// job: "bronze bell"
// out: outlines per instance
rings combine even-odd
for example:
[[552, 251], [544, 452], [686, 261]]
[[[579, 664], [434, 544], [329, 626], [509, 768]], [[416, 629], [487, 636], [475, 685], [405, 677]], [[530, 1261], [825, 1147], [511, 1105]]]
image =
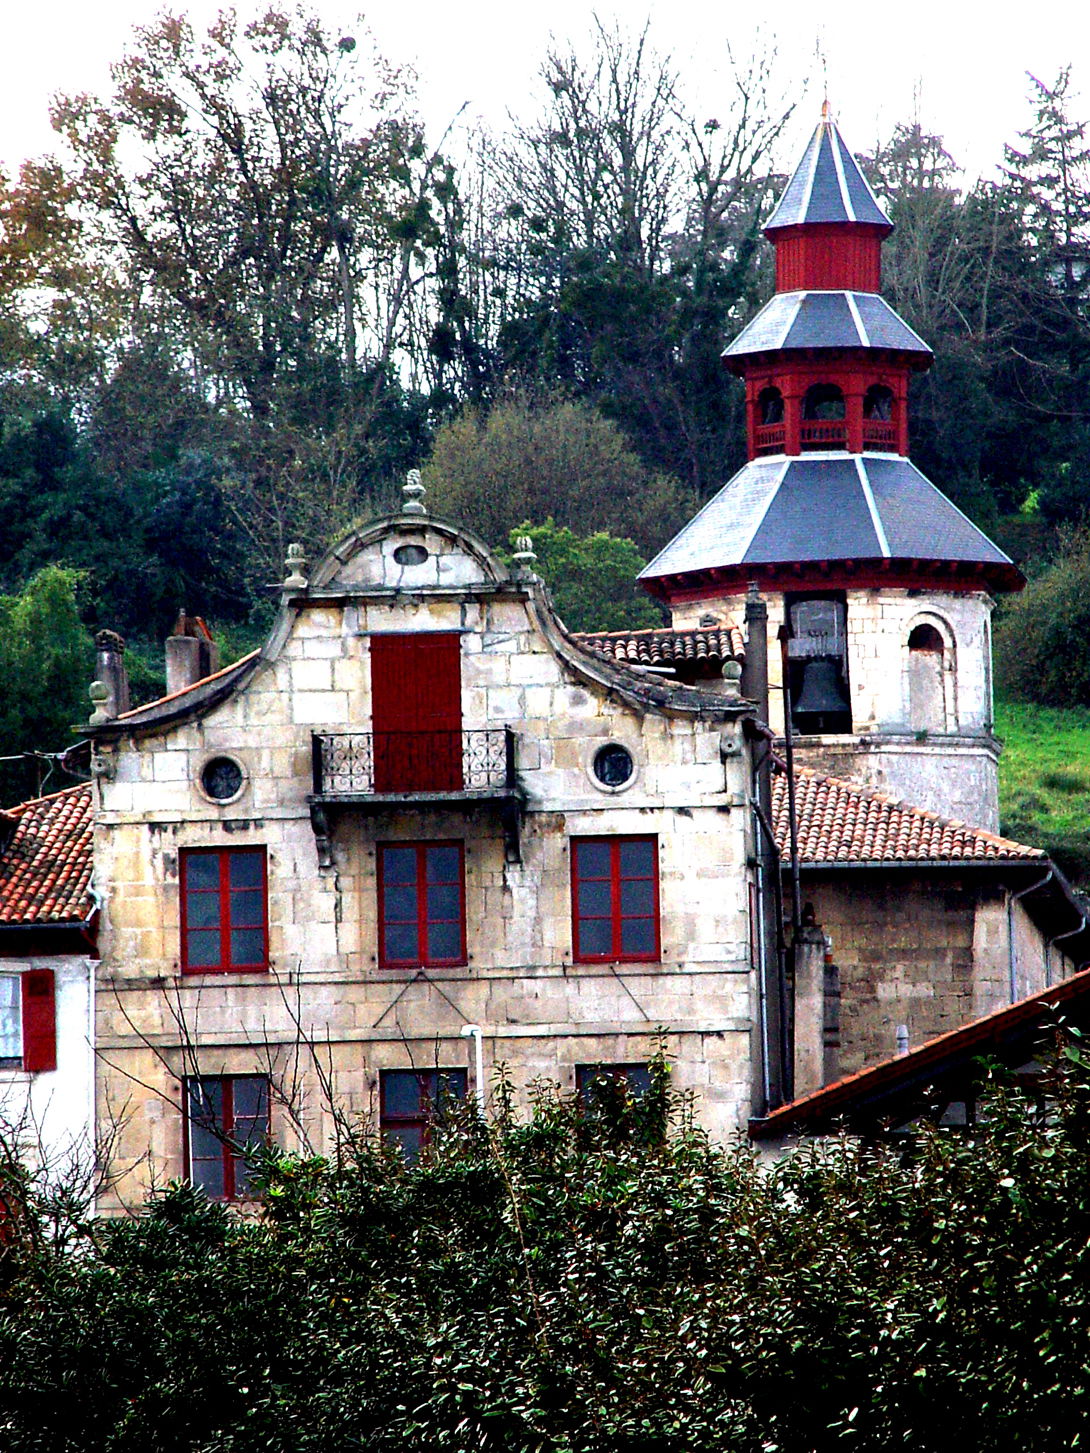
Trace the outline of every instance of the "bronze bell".
[[828, 657], [815, 657], [806, 660], [803, 667], [802, 684], [798, 697], [793, 706], [793, 715], [828, 715], [850, 713], [850, 704], [843, 687], [840, 664], [837, 659]]

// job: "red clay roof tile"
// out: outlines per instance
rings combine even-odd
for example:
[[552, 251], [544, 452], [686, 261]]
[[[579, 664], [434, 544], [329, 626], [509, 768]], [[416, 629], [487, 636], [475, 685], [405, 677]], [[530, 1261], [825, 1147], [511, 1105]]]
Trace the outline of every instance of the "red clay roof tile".
[[14, 821], [14, 830], [0, 837], [0, 925], [87, 922], [95, 906], [89, 890], [92, 868], [92, 787], [88, 782], [8, 809], [3, 818]]

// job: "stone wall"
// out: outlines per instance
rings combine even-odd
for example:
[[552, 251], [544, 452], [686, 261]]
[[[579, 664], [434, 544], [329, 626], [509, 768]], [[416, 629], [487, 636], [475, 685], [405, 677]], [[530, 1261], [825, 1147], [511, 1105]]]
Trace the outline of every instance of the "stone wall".
[[[120, 1156], [134, 1165], [122, 1194], [130, 1200], [161, 1177], [182, 1174], [181, 1076], [270, 1072], [286, 1103], [273, 1110], [274, 1132], [284, 1143], [323, 1145], [331, 1126], [317, 1065], [327, 1065], [338, 1106], [354, 1116], [373, 1113], [380, 1069], [468, 1064], [467, 1022], [484, 1027], [487, 1075], [503, 1061], [524, 1100], [540, 1077], [572, 1089], [577, 1063], [646, 1061], [661, 1027], [679, 1086], [696, 1090], [701, 1118], [718, 1135], [737, 1130], [750, 1113], [752, 996], [749, 956], [747, 766], [736, 705], [695, 712], [644, 707], [565, 660], [533, 588], [493, 580], [474, 554], [428, 528], [415, 534], [429, 549], [428, 580], [407, 580], [392, 555], [404, 530], [344, 554], [322, 596], [295, 599], [248, 684], [197, 719], [118, 740], [97, 788], [96, 879], [104, 888], [98, 1004], [100, 1114], [131, 1109]], [[391, 631], [440, 631], [461, 633], [463, 728], [510, 726], [517, 734], [516, 765], [525, 803], [520, 862], [509, 862], [498, 814], [492, 804], [402, 807], [375, 814], [339, 807], [332, 815], [330, 866], [320, 867], [310, 812], [312, 731], [370, 730], [369, 637]], [[378, 968], [376, 846], [379, 842], [451, 838], [465, 843], [468, 965], [415, 971]], [[600, 833], [653, 835], [658, 839], [662, 953], [658, 963], [575, 964], [572, 955], [570, 839]], [[267, 974], [181, 975], [179, 852], [184, 847], [261, 845], [267, 848], [270, 966]], [[202, 765], [222, 752], [234, 756], [245, 774], [242, 795], [225, 807], [208, 800], [198, 786]], [[625, 744], [637, 769], [622, 791], [602, 789], [591, 772], [594, 751], [607, 740]]]
[[1045, 939], [1018, 901], [1008, 907], [1008, 888], [976, 874], [861, 871], [834, 873], [804, 876], [803, 893], [832, 944], [832, 955], [840, 971], [841, 1005], [840, 1073], [846, 1075], [897, 1053], [897, 1026], [906, 1025], [911, 1047], [1002, 1008], [1011, 1002], [1010, 926], [1013, 921], [1016, 998], [1026, 997], [1070, 975], [1073, 965], [1054, 947], [1046, 964]]
[[[990, 617], [994, 603], [986, 594], [892, 589], [847, 591], [848, 671], [853, 724], [852, 735], [798, 738], [796, 748], [799, 764], [872, 786], [919, 807], [998, 832], [998, 745], [993, 732]], [[943, 663], [945, 730], [922, 733], [913, 730], [912, 673], [908, 640], [915, 626], [932, 625], [944, 640]], [[781, 651], [778, 636], [784, 617], [784, 596], [768, 595], [770, 724], [778, 734], [783, 730]], [[674, 626], [690, 629], [711, 614], [744, 630], [744, 598], [731, 596], [675, 607]]]

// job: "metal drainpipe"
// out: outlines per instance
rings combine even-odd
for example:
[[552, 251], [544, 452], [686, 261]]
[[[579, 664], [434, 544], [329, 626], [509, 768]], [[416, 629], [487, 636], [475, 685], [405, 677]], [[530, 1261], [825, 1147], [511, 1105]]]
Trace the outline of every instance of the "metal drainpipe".
[[1087, 926], [1087, 920], [1084, 916], [1075, 928], [1058, 935], [1046, 941], [1046, 987], [1051, 987], [1051, 967], [1049, 955], [1052, 946], [1083, 931]]
[[483, 1031], [481, 1027], [475, 1024], [467, 1024], [461, 1028], [461, 1037], [474, 1039], [475, 1065], [475, 1094], [480, 1112], [483, 1116], [486, 1105], [486, 1093], [483, 1068]]
[[1008, 893], [1007, 904], [1008, 935], [1009, 985], [1009, 1001], [1012, 1005], [1017, 999], [1016, 960], [1014, 934], [1014, 904], [1029, 894], [1045, 886], [1054, 876], [1055, 869], [1050, 867], [1047, 873], [1041, 880], [1030, 885], [1016, 893]]

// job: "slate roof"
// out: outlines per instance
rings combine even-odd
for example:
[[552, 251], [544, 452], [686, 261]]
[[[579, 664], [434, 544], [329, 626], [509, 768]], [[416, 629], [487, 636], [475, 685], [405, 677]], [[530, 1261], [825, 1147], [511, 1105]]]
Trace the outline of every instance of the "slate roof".
[[670, 666], [688, 662], [745, 660], [745, 643], [741, 632], [736, 626], [723, 629], [704, 628], [682, 631], [668, 629], [622, 632], [573, 633], [573, 639], [586, 650], [623, 664], [658, 665]]
[[773, 565], [844, 560], [952, 562], [990, 566], [1008, 590], [1022, 580], [1014, 564], [907, 459], [898, 455], [832, 453], [761, 457], [746, 464], [639, 574], [642, 581], [740, 565]]
[[729, 359], [785, 349], [848, 348], [869, 348], [921, 355], [921, 361], [931, 358], [931, 350], [879, 294], [847, 291], [797, 291], [775, 294], [725, 350], [722, 356]]
[[[955, 862], [1019, 862], [1046, 859], [1043, 851], [901, 802], [879, 792], [818, 773], [808, 768], [795, 768], [799, 858], [802, 865], [857, 863], [888, 864]], [[788, 792], [786, 774], [780, 771], [773, 779], [773, 823], [781, 853], [787, 854], [789, 846]]]
[[766, 235], [782, 228], [811, 223], [850, 222], [880, 225], [891, 231], [890, 222], [830, 117], [824, 115], [765, 228]]
[[86, 923], [95, 909], [90, 890], [92, 867], [92, 789], [90, 783], [76, 785], [45, 797], [25, 802], [6, 811], [5, 818], [14, 821], [14, 830], [0, 829], [0, 924], [48, 925]]

